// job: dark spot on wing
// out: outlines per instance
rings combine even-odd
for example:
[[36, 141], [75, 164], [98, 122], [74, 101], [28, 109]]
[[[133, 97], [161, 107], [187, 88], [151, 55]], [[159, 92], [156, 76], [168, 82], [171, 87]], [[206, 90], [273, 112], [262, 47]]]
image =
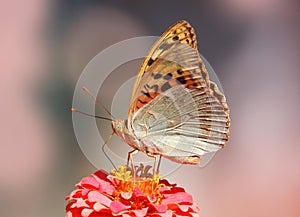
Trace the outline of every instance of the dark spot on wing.
[[158, 79], [162, 77], [162, 74], [158, 73], [152, 73], [152, 77], [155, 79]]
[[148, 93], [150, 92], [146, 92], [142, 90], [141, 92], [148, 97], [151, 98], [150, 94]]
[[178, 77], [177, 79], [176, 77], [176, 82], [179, 84], [185, 84], [186, 82], [186, 78], [184, 77]]
[[181, 75], [183, 74], [183, 71], [180, 69], [178, 69], [177, 72], [180, 76]]
[[164, 92], [172, 87], [171, 86], [169, 83], [170, 82], [167, 82], [163, 84], [161, 88], [161, 91]]
[[[145, 84], [144, 87], [146, 91], [142, 90], [141, 92], [148, 97], [153, 98], [153, 96], [151, 96], [151, 93], [155, 92], [154, 93], [157, 93], [158, 89], [158, 85], [156, 84], [155, 84], [151, 86], [147, 84]], [[153, 91], [149, 91], [152, 90], [154, 90]]]
[[144, 104], [148, 103], [143, 101], [139, 99], [138, 99], [138, 103], [139, 102], [143, 104]]
[[166, 74], [163, 78], [166, 80], [170, 80], [172, 77], [172, 73], [167, 73], [169, 74]]
[[149, 88], [152, 89], [155, 91], [153, 92], [158, 92], [158, 85], [156, 84], [154, 85], [153, 85]]
[[149, 66], [151, 66], [154, 61], [152, 58], [150, 58], [147, 64]]
[[173, 39], [174, 40], [179, 40], [179, 37], [178, 36], [174, 36]]

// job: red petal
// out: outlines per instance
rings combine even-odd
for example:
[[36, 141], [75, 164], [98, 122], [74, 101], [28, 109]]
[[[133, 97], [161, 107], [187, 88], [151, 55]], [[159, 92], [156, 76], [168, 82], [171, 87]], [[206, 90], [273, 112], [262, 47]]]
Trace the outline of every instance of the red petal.
[[72, 209], [70, 209], [67, 213], [68, 217], [70, 216], [73, 217], [82, 217], [81, 212], [82, 209], [76, 208]]
[[120, 202], [112, 201], [110, 205], [110, 209], [111, 209], [113, 213], [118, 214], [121, 212], [130, 208], [130, 206], [127, 206]]
[[66, 198], [67, 200], [72, 199], [78, 198], [82, 197], [82, 190], [81, 189], [77, 189], [77, 190], [72, 191], [69, 196], [70, 197]]
[[95, 176], [103, 180], [109, 181], [107, 179], [108, 173], [106, 171], [102, 170], [99, 170], [97, 171], [92, 175]]

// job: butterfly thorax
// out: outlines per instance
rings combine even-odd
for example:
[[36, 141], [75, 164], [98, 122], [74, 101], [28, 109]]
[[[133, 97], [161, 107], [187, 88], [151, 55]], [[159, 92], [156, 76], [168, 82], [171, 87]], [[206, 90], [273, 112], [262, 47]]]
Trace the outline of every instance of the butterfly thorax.
[[112, 127], [115, 133], [122, 138], [125, 142], [131, 146], [136, 149], [140, 149], [139, 141], [138, 140], [134, 134], [129, 130], [127, 124], [127, 120], [119, 119], [117, 119], [112, 121]]

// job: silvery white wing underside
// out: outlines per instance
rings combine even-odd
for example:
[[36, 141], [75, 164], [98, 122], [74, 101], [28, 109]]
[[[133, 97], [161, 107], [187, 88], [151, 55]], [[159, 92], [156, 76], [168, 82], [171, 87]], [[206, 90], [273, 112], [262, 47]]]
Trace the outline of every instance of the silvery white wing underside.
[[189, 89], [179, 85], [171, 88], [161, 94], [137, 111], [132, 117], [131, 128], [132, 132], [140, 141], [141, 149], [153, 154], [159, 154], [173, 161], [180, 163], [195, 164], [199, 163], [200, 156], [216, 151], [223, 147], [228, 138], [227, 132], [228, 124], [228, 119], [223, 107], [215, 97], [205, 90], [193, 89]]

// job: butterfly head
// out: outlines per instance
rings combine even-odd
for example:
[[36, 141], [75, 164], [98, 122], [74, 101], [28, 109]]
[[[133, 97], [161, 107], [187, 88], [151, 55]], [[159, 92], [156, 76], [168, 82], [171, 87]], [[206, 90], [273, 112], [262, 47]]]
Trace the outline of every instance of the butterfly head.
[[137, 139], [133, 133], [128, 129], [127, 120], [117, 119], [112, 121], [112, 127], [114, 131], [114, 133], [121, 137], [127, 144], [135, 148], [135, 149], [139, 149], [139, 143]]
[[125, 120], [119, 119], [115, 119], [117, 120], [113, 120], [111, 123], [113, 129], [116, 134], [120, 134], [118, 133], [121, 132], [125, 125]]
[[124, 138], [124, 133], [127, 132], [127, 120], [119, 119], [114, 120], [112, 122], [112, 126], [114, 133], [115, 133], [122, 138]]

